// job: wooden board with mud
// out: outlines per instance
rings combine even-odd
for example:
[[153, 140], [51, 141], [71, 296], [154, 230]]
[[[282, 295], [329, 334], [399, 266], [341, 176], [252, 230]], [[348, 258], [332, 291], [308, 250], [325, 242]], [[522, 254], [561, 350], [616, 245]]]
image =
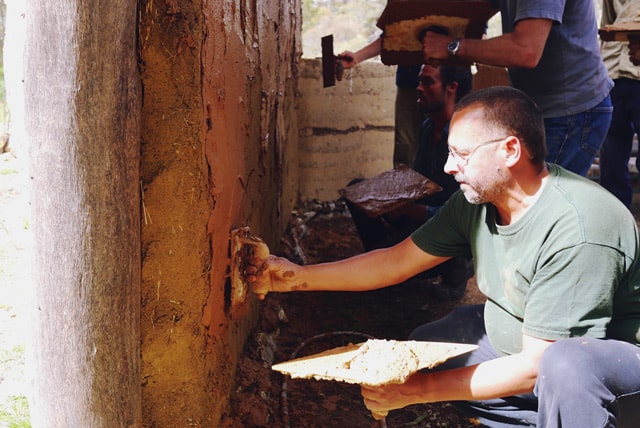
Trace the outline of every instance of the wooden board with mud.
[[477, 345], [433, 342], [403, 341], [376, 339], [370, 339], [363, 343], [344, 346], [332, 349], [313, 355], [292, 360], [274, 365], [271, 369], [287, 374], [293, 378], [313, 378], [319, 380], [330, 380], [349, 383], [376, 386], [403, 383], [411, 375], [422, 369], [435, 367], [451, 358], [477, 349]]
[[472, 0], [464, 1], [432, 0], [396, 0], [388, 3], [376, 25], [383, 30], [381, 57], [382, 62], [387, 65], [415, 65], [423, 63], [422, 43], [420, 39], [420, 35], [424, 29], [430, 26], [438, 26], [446, 28], [450, 36], [458, 38], [481, 38], [485, 31], [487, 20], [497, 13], [497, 9], [492, 8], [488, 2]]
[[352, 203], [365, 214], [370, 217], [377, 217], [394, 210], [410, 201], [415, 201], [442, 190], [442, 187], [433, 181], [404, 165], [400, 165], [394, 169], [384, 172], [373, 177], [348, 186], [339, 191], [340, 195]]

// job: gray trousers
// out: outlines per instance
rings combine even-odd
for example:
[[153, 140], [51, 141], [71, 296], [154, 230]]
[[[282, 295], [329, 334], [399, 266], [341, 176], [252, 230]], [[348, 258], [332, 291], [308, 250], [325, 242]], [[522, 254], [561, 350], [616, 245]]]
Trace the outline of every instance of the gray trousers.
[[[617, 427], [622, 428], [640, 427], [640, 347], [622, 341], [587, 338], [572, 338], [555, 342], [544, 353], [540, 364], [538, 377], [533, 394], [522, 395], [482, 401], [462, 401], [453, 403], [469, 415], [479, 419], [485, 426], [496, 427], [533, 426], [548, 428], [558, 427], [575, 428]], [[473, 365], [499, 357], [488, 340], [484, 327], [483, 304], [456, 308], [444, 318], [417, 328], [410, 334], [410, 340], [439, 341], [478, 344], [479, 348], [471, 353], [452, 359], [437, 367], [436, 370], [441, 370]]]

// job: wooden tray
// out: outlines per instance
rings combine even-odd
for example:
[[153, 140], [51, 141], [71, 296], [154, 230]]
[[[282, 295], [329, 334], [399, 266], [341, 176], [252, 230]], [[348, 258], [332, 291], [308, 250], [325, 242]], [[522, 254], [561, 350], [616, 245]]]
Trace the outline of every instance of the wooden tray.
[[418, 200], [432, 194], [442, 191], [442, 187], [438, 184], [405, 165], [400, 165], [395, 168], [346, 187], [339, 190], [340, 195], [352, 203], [367, 216], [374, 218], [394, 210], [410, 201]]
[[[360, 384], [376, 386], [394, 383], [402, 383], [412, 374], [421, 369], [432, 368], [451, 358], [477, 349], [478, 345], [436, 342], [404, 341], [395, 341], [375, 339], [371, 339], [366, 342], [359, 344], [343, 346], [316, 354], [273, 365], [272, 369], [295, 378], [338, 381], [354, 384]], [[375, 362], [364, 366], [352, 364], [355, 358], [362, 356], [361, 349], [369, 345], [367, 358]], [[417, 363], [409, 368], [402, 361], [417, 358]], [[385, 365], [385, 358], [395, 358], [401, 363]], [[378, 365], [378, 361], [382, 370], [374, 370], [373, 365]], [[378, 348], [382, 353], [376, 355]], [[393, 353], [388, 352], [391, 346]]]
[[384, 64], [417, 65], [423, 63], [422, 44], [419, 38], [420, 33], [428, 26], [435, 25], [447, 28], [449, 33], [452, 37], [467, 38], [481, 38], [485, 32], [487, 20], [498, 12], [487, 1], [477, 0], [458, 1], [454, 0], [390, 0], [377, 22], [377, 26], [383, 30], [381, 59]]
[[640, 22], [629, 22], [631, 23], [626, 23], [614, 25], [607, 25], [603, 28], [598, 30], [601, 40], [606, 41], [629, 41], [629, 37], [632, 37], [640, 39]]

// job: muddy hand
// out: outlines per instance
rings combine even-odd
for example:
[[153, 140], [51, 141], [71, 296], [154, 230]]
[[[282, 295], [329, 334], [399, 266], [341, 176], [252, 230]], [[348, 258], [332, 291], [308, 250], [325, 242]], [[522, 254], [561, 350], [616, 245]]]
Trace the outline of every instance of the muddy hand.
[[265, 258], [258, 256], [254, 257], [246, 267], [244, 274], [247, 281], [250, 284], [252, 292], [261, 300], [265, 299], [266, 294], [272, 291], [271, 279], [268, 270], [269, 270], [268, 263], [269, 258], [275, 258], [274, 256], [270, 256], [267, 254]]
[[261, 260], [255, 259], [247, 273], [247, 278], [251, 286], [254, 293], [261, 299], [269, 292], [288, 292], [302, 290], [308, 285], [300, 280], [299, 272], [302, 267], [292, 262], [285, 258], [270, 255], [266, 258]]

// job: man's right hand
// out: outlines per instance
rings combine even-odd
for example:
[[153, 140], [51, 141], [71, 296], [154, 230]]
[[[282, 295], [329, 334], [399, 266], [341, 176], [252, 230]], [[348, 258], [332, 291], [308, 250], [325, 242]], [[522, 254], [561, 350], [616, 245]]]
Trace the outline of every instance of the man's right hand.
[[358, 62], [354, 53], [350, 51], [345, 51], [338, 55], [337, 60], [341, 62], [344, 69], [348, 69], [354, 67]]
[[246, 279], [251, 285], [252, 292], [256, 294], [260, 300], [264, 299], [267, 293], [272, 292], [283, 292], [294, 291], [303, 287], [305, 284], [296, 284], [297, 276], [300, 266], [284, 258], [271, 255], [264, 259], [253, 259], [244, 274]]

